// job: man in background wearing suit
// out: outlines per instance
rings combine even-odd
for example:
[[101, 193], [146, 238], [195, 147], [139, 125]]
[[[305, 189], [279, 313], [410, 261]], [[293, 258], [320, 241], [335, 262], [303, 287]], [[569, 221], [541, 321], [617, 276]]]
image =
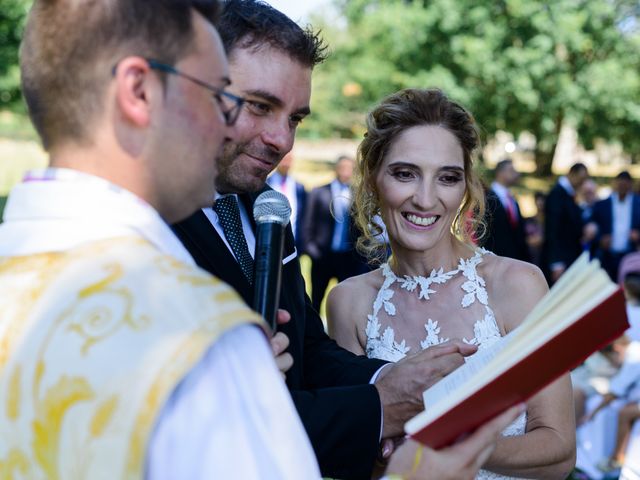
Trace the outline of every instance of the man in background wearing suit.
[[512, 160], [506, 159], [497, 163], [495, 170], [495, 179], [487, 193], [486, 200], [486, 212], [487, 232], [483, 239], [485, 248], [500, 256], [505, 256], [525, 261], [531, 261], [530, 253], [526, 241], [525, 227], [518, 203], [509, 190], [516, 184], [519, 178], [519, 173], [515, 170]]
[[[232, 92], [245, 98], [245, 105], [237, 121], [233, 143], [228, 144], [218, 163], [216, 210], [207, 207], [175, 226], [175, 231], [199, 265], [233, 286], [247, 303], [251, 304], [253, 296], [253, 253], [256, 247], [252, 209], [256, 197], [265, 187], [267, 176], [292, 148], [297, 126], [309, 112], [312, 68], [325, 58], [325, 46], [314, 32], [302, 29], [286, 16], [265, 3], [254, 0], [229, 0], [224, 3], [219, 29], [229, 60], [230, 75], [233, 79]], [[320, 464], [323, 475], [338, 478], [370, 478], [380, 439], [402, 436], [404, 422], [423, 409], [422, 391], [463, 363], [463, 357], [476, 349], [459, 342], [433, 347], [393, 364], [355, 355], [339, 347], [325, 333], [323, 324], [306, 294], [291, 230], [288, 226], [285, 240], [280, 307], [290, 313], [292, 320], [278, 328], [290, 341], [287, 351], [295, 361], [286, 375], [287, 385]], [[278, 353], [282, 347], [272, 342], [273, 352]]]
[[559, 178], [557, 183], [550, 191], [545, 204], [545, 242], [543, 248], [543, 260], [544, 270], [550, 283], [555, 283], [569, 266], [575, 261], [582, 252], [583, 223], [582, 211], [575, 199], [576, 192], [589, 175], [588, 171], [585, 165], [581, 163], [575, 163], [570, 169], [567, 175]]
[[291, 207], [291, 213], [290, 222], [298, 252], [302, 252], [304, 248], [303, 226], [306, 212], [307, 193], [303, 185], [295, 180], [289, 173], [293, 162], [293, 155], [290, 151], [283, 158], [276, 168], [276, 171], [267, 179], [267, 183], [275, 190], [285, 195], [287, 198]]
[[617, 175], [614, 181], [614, 191], [609, 197], [594, 203], [590, 220], [597, 226], [596, 247], [595, 255], [601, 260], [603, 266], [611, 277], [613, 281], [617, 281], [619, 263], [623, 256], [634, 250], [640, 238], [640, 198], [632, 192], [633, 182], [629, 172], [623, 171]]
[[309, 196], [307, 217], [304, 225], [305, 251], [312, 259], [311, 275], [312, 291], [312, 305], [318, 311], [330, 280], [335, 277], [339, 281], [366, 272], [366, 264], [354, 249], [356, 234], [349, 211], [351, 206], [351, 193], [350, 186], [355, 164], [352, 157], [342, 155], [337, 160], [335, 166], [335, 179], [330, 183], [313, 189]]

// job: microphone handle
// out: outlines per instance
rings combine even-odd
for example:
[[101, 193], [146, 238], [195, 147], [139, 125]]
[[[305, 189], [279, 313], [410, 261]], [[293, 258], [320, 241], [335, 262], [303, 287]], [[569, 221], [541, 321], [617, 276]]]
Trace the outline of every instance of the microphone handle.
[[263, 316], [275, 333], [277, 309], [279, 304], [284, 236], [284, 226], [275, 222], [257, 223], [256, 248], [255, 253], [254, 300], [253, 304], [254, 310]]

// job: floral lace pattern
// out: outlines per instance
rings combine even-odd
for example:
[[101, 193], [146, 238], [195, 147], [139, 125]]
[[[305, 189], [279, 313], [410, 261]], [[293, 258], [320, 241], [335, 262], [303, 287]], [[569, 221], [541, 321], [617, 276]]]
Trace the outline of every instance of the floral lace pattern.
[[[491, 345], [501, 336], [493, 312], [489, 306], [485, 280], [477, 272], [477, 268], [487, 251], [480, 248], [472, 258], [460, 260], [457, 268], [445, 273], [442, 268], [432, 271], [428, 277], [420, 276], [409, 276], [397, 277], [387, 263], [380, 266], [384, 280], [374, 302], [372, 314], [368, 315], [368, 320], [365, 332], [367, 339], [366, 352], [368, 356], [391, 361], [396, 361], [406, 356], [410, 349], [404, 340], [398, 343], [395, 339], [395, 333], [391, 327], [387, 327], [381, 335], [381, 325], [377, 316], [382, 309], [390, 316], [396, 316], [396, 308], [392, 300], [394, 293], [390, 287], [397, 282], [401, 289], [411, 292], [416, 292], [420, 300], [429, 300], [436, 292], [429, 287], [434, 284], [443, 284], [460, 273], [467, 279], [461, 287], [464, 292], [460, 305], [465, 309], [477, 301], [484, 306], [485, 316], [474, 324], [474, 337], [470, 339], [463, 338], [464, 342], [483, 348]], [[440, 327], [437, 320], [429, 318], [425, 324], [426, 337], [420, 343], [422, 349], [449, 341], [449, 338], [440, 337]]]
[[[387, 263], [380, 267], [383, 277], [383, 283], [378, 292], [373, 305], [373, 311], [367, 318], [366, 333], [366, 356], [394, 362], [401, 360], [412, 350], [406, 344], [406, 340], [397, 341], [392, 327], [388, 326], [380, 333], [382, 327], [378, 316], [382, 309], [390, 317], [396, 316], [397, 310], [393, 300], [394, 292], [391, 288], [395, 283], [401, 289], [411, 293], [415, 292], [420, 300], [429, 301], [436, 292], [431, 286], [444, 284], [459, 274], [463, 275], [464, 281], [461, 286], [463, 293], [460, 305], [464, 308], [468, 308], [477, 302], [484, 307], [484, 317], [475, 322], [473, 328], [474, 335], [472, 339], [462, 338], [465, 343], [476, 345], [480, 349], [490, 347], [501, 335], [494, 314], [489, 305], [485, 280], [477, 273], [477, 267], [481, 262], [484, 255], [490, 253], [483, 249], [478, 249], [474, 256], [468, 259], [460, 259], [457, 268], [445, 273], [443, 268], [432, 270], [428, 277], [422, 276], [396, 276]], [[449, 338], [440, 336], [441, 328], [437, 320], [427, 318], [424, 328], [426, 333], [425, 338], [419, 342], [422, 349], [448, 342]], [[525, 434], [526, 416], [524, 413], [503, 431], [504, 437]], [[481, 469], [476, 478], [483, 480], [512, 478]]]

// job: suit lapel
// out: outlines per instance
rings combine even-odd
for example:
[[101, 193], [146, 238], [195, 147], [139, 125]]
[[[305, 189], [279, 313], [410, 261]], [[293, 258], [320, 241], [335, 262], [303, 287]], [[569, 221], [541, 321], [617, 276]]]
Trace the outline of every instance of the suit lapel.
[[631, 229], [638, 229], [640, 226], [640, 198], [637, 194], [632, 194], [632, 214]]
[[175, 232], [192, 255], [199, 266], [228, 283], [242, 296], [247, 303], [251, 305], [253, 293], [252, 289], [234, 257], [205, 214], [200, 210], [186, 220], [173, 226]]
[[606, 223], [603, 227], [603, 232], [608, 234], [612, 234], [613, 230], [613, 219], [614, 215], [613, 210], [613, 198], [610, 196], [604, 201], [607, 202], [606, 208], [606, 212], [609, 214], [605, 216]]

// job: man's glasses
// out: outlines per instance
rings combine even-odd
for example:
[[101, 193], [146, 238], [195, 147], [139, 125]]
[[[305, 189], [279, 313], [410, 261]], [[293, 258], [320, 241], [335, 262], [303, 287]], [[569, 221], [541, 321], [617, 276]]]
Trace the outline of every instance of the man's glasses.
[[150, 68], [167, 73], [176, 75], [186, 79], [212, 92], [213, 96], [219, 104], [227, 126], [233, 126], [238, 118], [245, 100], [245, 99], [230, 93], [221, 88], [214, 86], [182, 72], [169, 65], [147, 58], [146, 60]]

